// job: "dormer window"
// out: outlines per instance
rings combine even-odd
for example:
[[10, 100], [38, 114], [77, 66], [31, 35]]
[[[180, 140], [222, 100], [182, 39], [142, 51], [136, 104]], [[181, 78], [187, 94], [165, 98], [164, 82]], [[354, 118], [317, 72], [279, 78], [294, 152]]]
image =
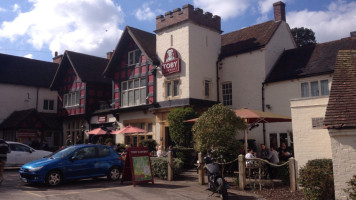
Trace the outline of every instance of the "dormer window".
[[139, 63], [139, 59], [141, 54], [139, 49], [136, 50], [128, 52], [128, 63], [129, 67], [131, 65], [136, 65], [134, 64]]

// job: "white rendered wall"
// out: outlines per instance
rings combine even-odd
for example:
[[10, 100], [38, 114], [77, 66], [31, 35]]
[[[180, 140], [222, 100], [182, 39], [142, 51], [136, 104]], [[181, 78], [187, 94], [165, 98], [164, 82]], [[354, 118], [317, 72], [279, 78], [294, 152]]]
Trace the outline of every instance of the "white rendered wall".
[[331, 140], [331, 144], [333, 164], [334, 183], [335, 191], [335, 200], [344, 200], [348, 199], [348, 194], [342, 191], [347, 188], [350, 188], [347, 184], [354, 175], [356, 175], [356, 159], [354, 159], [356, 154], [356, 129], [346, 129], [338, 130], [330, 129], [329, 132]]
[[[181, 72], [179, 73], [173, 74], [166, 77], [162, 75], [161, 70], [158, 70], [157, 77], [157, 102], [175, 99], [192, 98], [212, 100], [216, 100], [216, 61], [217, 61], [221, 46], [221, 37], [220, 33], [213, 31], [190, 22], [187, 22], [170, 29], [156, 34], [156, 48], [157, 54], [160, 60], [164, 62], [164, 58], [167, 48], [174, 48], [178, 51], [179, 57], [181, 60]], [[180, 79], [179, 94], [177, 97], [166, 97], [164, 87], [165, 80], [174, 80], [176, 79]], [[210, 93], [209, 97], [205, 97], [204, 92], [204, 80], [209, 80], [211, 84], [210, 87]], [[171, 47], [171, 36], [173, 36], [173, 44]]]
[[[0, 102], [0, 124], [5, 119], [12, 113], [15, 111], [19, 111], [24, 110], [36, 108], [36, 103], [38, 99], [37, 111], [40, 112], [56, 113], [57, 109], [57, 91], [52, 91], [46, 88], [40, 88], [28, 86], [21, 85], [5, 84], [0, 83], [0, 91], [1, 95]], [[54, 110], [51, 111], [47, 110], [43, 110], [43, 104], [45, 99], [50, 100], [54, 100]], [[37, 95], [37, 90], [38, 92], [38, 98]]]
[[[298, 79], [289, 80], [266, 84], [265, 87], [265, 105], [270, 105], [270, 109], [265, 108], [265, 111], [288, 116], [291, 116], [291, 107], [290, 100], [293, 99], [301, 98], [301, 83], [308, 82], [324, 80], [329, 79], [329, 88], [330, 90], [332, 79], [332, 75], [319, 75], [321, 76], [316, 76]], [[284, 133], [288, 132], [292, 130], [292, 123], [282, 122], [284, 123], [272, 123], [266, 124], [266, 131], [267, 137], [266, 135], [267, 144], [269, 144], [269, 133]]]
[[[178, 51], [179, 57], [181, 60], [181, 72], [179, 73], [173, 74], [166, 77], [162, 75], [161, 69], [157, 71], [157, 102], [165, 101], [171, 99], [189, 98], [189, 70], [187, 70], [189, 61], [189, 28], [186, 24], [182, 24], [168, 30], [165, 30], [156, 34], [156, 51], [159, 58], [161, 62], [165, 62], [164, 61], [165, 54], [168, 48], [174, 48]], [[166, 80], [171, 80], [180, 78], [180, 84], [179, 88], [180, 88], [178, 97], [166, 97], [165, 92], [164, 85]], [[171, 35], [173, 35], [173, 46], [171, 46]]]
[[329, 138], [328, 130], [323, 128], [316, 128], [318, 129], [312, 127], [312, 118], [324, 118], [329, 98], [327, 97], [318, 97], [320, 98], [297, 99], [291, 100], [292, 126], [293, 133], [294, 139], [294, 152], [295, 158], [297, 162], [297, 168], [298, 170], [306, 164], [310, 160], [317, 159], [332, 158], [330, 136]]
[[270, 71], [273, 67], [285, 49], [286, 50], [296, 48], [293, 38], [289, 29], [289, 25], [286, 22], [282, 21], [280, 25], [269, 42], [266, 46], [265, 50], [266, 66], [266, 75], [268, 75]]
[[[203, 99], [217, 101], [217, 97], [216, 68], [216, 64], [221, 47], [221, 34], [217, 32], [202, 27], [194, 24], [189, 24], [189, 67], [190, 98]], [[204, 93], [204, 81], [206, 80], [210, 81], [210, 94], [207, 98]]]

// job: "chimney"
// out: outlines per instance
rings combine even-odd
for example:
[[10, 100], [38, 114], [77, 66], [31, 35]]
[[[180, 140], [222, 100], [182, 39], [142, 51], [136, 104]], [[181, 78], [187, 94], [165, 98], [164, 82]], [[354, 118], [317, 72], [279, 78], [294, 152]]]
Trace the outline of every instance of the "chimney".
[[63, 55], [58, 55], [58, 53], [56, 50], [53, 58], [52, 58], [54, 63], [58, 63], [58, 64], [62, 61]]
[[354, 32], [350, 32], [350, 37], [356, 37], [356, 31], [352, 31]]
[[275, 21], [286, 21], [285, 10], [285, 3], [281, 2], [283, 1], [278, 1], [280, 2], [277, 2], [273, 4], [274, 10], [274, 15]]
[[111, 51], [106, 53], [107, 55], [107, 59], [111, 60], [110, 59], [112, 58], [113, 52]]

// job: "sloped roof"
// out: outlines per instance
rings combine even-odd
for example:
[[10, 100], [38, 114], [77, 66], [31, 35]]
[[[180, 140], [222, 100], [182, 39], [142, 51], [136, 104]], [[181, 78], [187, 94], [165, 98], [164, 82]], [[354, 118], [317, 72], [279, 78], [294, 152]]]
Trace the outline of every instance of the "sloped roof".
[[3, 83], [22, 85], [41, 87], [49, 88], [49, 87], [57, 69], [58, 65], [57, 63], [42, 61], [21, 57], [10, 55], [0, 53], [0, 82]]
[[356, 128], [356, 50], [340, 50], [337, 56], [335, 70], [329, 98], [329, 102], [327, 108], [324, 124], [330, 129], [349, 128]]
[[337, 54], [339, 50], [345, 50], [356, 49], [356, 37], [349, 37], [343, 39], [319, 44], [302, 47], [285, 51], [281, 56], [266, 79], [265, 82], [267, 83], [274, 82], [318, 75], [327, 74], [333, 73], [335, 66], [335, 62]]
[[270, 40], [277, 29], [281, 23], [281, 21], [277, 22], [273, 20], [262, 23], [239, 30], [225, 34], [221, 35], [221, 46], [222, 44], [221, 53], [221, 57], [225, 57], [237, 54], [254, 50], [264, 47]]
[[31, 116], [32, 115], [37, 115], [40, 120], [44, 123], [45, 127], [45, 128], [53, 130], [60, 130], [61, 128], [61, 124], [58, 119], [56, 113], [41, 113], [36, 111], [36, 109], [29, 109], [27, 110], [15, 111], [7, 118], [0, 124], [0, 129], [6, 129], [19, 128], [21, 123], [22, 122], [27, 118]]
[[111, 84], [111, 80], [106, 78], [102, 76], [102, 74], [109, 60], [108, 59], [94, 56], [75, 52], [66, 50], [64, 54], [63, 59], [58, 68], [52, 83], [51, 88], [55, 85], [56, 81], [61, 77], [60, 73], [63, 72], [60, 70], [69, 64], [74, 70], [83, 82], [105, 83], [110, 84]]
[[105, 70], [103, 74], [106, 76], [110, 77], [114, 76], [112, 72], [119, 57], [120, 53], [122, 53], [122, 49], [124, 44], [128, 40], [127, 37], [131, 37], [142, 52], [146, 55], [148, 60], [155, 62], [157, 58], [156, 53], [156, 35], [139, 29], [128, 26], [127, 25], [114, 51], [114, 53]]
[[128, 29], [130, 33], [131, 31], [134, 40], [136, 40], [138, 44], [137, 45], [142, 48], [142, 49], [147, 55], [147, 56], [150, 60], [154, 60], [156, 56], [156, 35], [148, 32], [142, 31], [142, 30], [127, 26]]

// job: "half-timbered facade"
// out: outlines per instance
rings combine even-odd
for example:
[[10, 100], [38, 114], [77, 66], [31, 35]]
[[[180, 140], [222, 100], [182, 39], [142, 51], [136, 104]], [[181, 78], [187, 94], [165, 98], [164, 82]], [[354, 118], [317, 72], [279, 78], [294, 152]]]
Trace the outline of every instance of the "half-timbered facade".
[[101, 75], [109, 60], [107, 59], [69, 51], [65, 51], [50, 88], [58, 91], [58, 116], [63, 120], [62, 124], [65, 138], [70, 135], [73, 143], [76, 143], [76, 139], [79, 134], [81, 140], [88, 138], [88, 135], [84, 135], [85, 130], [90, 129], [90, 121], [91, 115], [103, 105], [110, 105], [112, 95], [111, 94], [111, 81], [105, 78]]

